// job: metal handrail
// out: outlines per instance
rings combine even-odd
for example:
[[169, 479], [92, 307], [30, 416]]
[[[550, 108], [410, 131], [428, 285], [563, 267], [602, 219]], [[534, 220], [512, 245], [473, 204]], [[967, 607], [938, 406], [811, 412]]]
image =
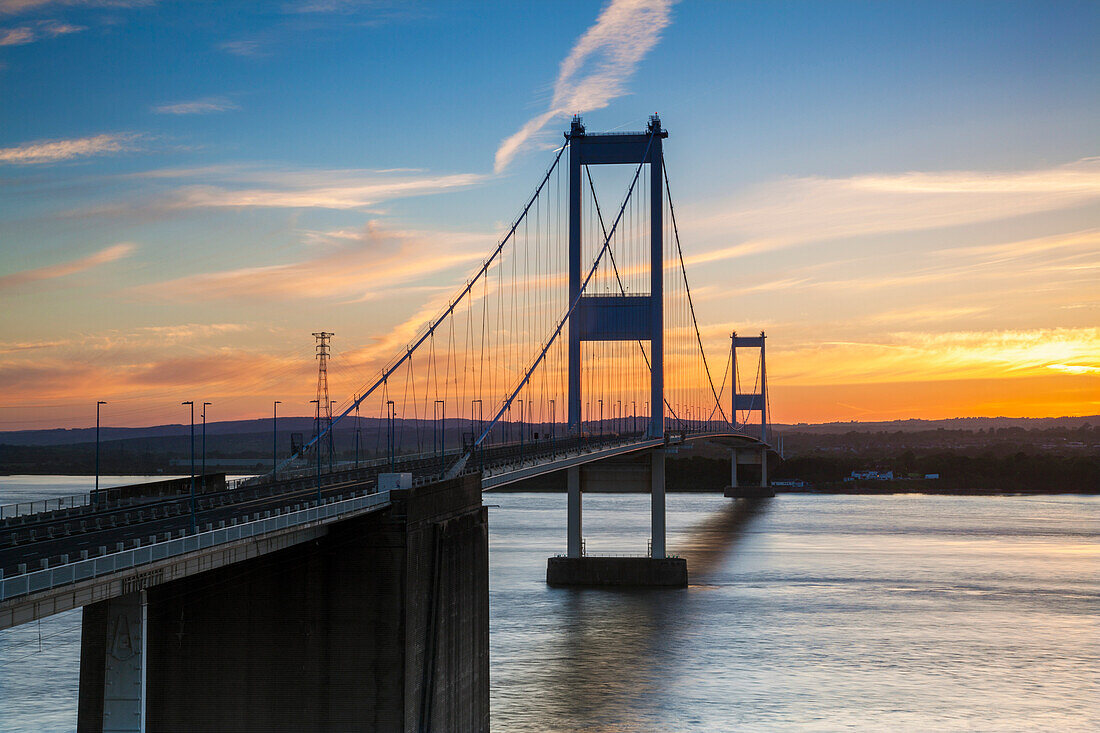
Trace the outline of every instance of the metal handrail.
[[390, 500], [389, 492], [379, 492], [330, 503], [326, 503], [306, 509], [199, 533], [181, 538], [154, 543], [96, 557], [74, 561], [55, 567], [4, 578], [0, 575], [0, 602], [37, 592], [98, 577], [221, 544], [328, 518], [354, 510], [388, 504]]

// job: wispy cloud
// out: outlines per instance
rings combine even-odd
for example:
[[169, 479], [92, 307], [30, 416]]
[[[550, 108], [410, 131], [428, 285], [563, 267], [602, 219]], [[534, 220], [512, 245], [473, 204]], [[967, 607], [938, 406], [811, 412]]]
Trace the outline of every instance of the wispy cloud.
[[[395, 8], [388, 8], [395, 3], [378, 2], [380, 0], [301, 0], [297, 2], [288, 2], [283, 5], [283, 12], [291, 14], [350, 14], [365, 10], [374, 12], [383, 11], [391, 11]], [[403, 3], [396, 3], [397, 8]]]
[[408, 284], [454, 268], [465, 268], [480, 258], [493, 235], [386, 230], [373, 222], [352, 238], [344, 230], [333, 234], [329, 247], [315, 256], [284, 264], [252, 267], [195, 275], [139, 288], [135, 292], [143, 295], [178, 300], [213, 299], [275, 300], [300, 299], [339, 299], [360, 301], [378, 298], [380, 290], [395, 295], [409, 295]]
[[128, 8], [146, 6], [154, 4], [157, 0], [0, 0], [0, 14], [13, 15], [21, 14], [31, 11], [36, 11], [55, 6], [64, 7], [90, 7], [113, 8]]
[[866, 175], [843, 178], [800, 177], [790, 178], [756, 186], [725, 200], [692, 207], [683, 218], [682, 230], [698, 238], [740, 239], [739, 243], [691, 255], [694, 264], [746, 256], [809, 243], [898, 232], [928, 230], [1004, 219], [1077, 206], [1100, 200], [1100, 158], [1087, 158], [1069, 164], [1040, 170], [1003, 172], [959, 171]]
[[47, 20], [27, 25], [9, 28], [0, 28], [0, 47], [7, 46], [23, 45], [42, 40], [84, 31], [86, 27], [51, 20]]
[[250, 40], [240, 40], [224, 42], [218, 46], [219, 49], [234, 55], [248, 57], [260, 56], [265, 55], [265, 46], [263, 42], [259, 40], [252, 39]]
[[208, 114], [240, 109], [238, 105], [226, 97], [209, 97], [188, 101], [165, 104], [153, 107], [152, 111], [158, 114], [183, 115]]
[[95, 136], [62, 140], [48, 140], [32, 142], [10, 148], [0, 148], [0, 164], [40, 164], [57, 162], [80, 158], [137, 150], [135, 143], [139, 136], [132, 134], [103, 134]]
[[0, 276], [0, 290], [13, 287], [31, 282], [62, 277], [78, 273], [108, 263], [118, 260], [131, 254], [136, 248], [135, 244], [127, 243], [121, 243], [103, 249], [89, 256], [57, 264]]
[[769, 376], [788, 384], [873, 383], [962, 379], [994, 379], [1049, 374], [1052, 370], [1070, 374], [1085, 375], [1100, 372], [1100, 328], [1055, 328], [1047, 329], [930, 332], [909, 331], [887, 334], [877, 339], [848, 340], [774, 349], [775, 366], [769, 365]]
[[1046, 366], [1050, 369], [1074, 375], [1100, 375], [1100, 366], [1094, 366], [1074, 364], [1075, 365], [1063, 364], [1050, 364]]
[[152, 179], [188, 181], [198, 176], [207, 181], [216, 181], [214, 185], [183, 184], [150, 205], [168, 209], [265, 207], [280, 208], [362, 209], [393, 199], [433, 194], [474, 185], [485, 179], [480, 174], [432, 174], [402, 171], [380, 171], [345, 169], [313, 170], [250, 167], [218, 166], [194, 169], [171, 169], [146, 172], [138, 176]]
[[638, 64], [657, 43], [663, 30], [670, 22], [671, 0], [612, 0], [601, 12], [596, 22], [579, 38], [566, 58], [562, 61], [549, 108], [526, 123], [515, 133], [503, 141], [496, 152], [494, 168], [498, 173], [506, 167], [525, 144], [552, 120], [558, 117], [604, 108], [614, 99], [626, 93], [626, 83]]

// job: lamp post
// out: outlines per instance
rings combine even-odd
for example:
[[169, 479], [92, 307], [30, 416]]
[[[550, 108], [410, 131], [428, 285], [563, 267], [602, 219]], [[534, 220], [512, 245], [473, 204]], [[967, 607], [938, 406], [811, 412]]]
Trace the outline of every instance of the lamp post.
[[96, 410], [96, 443], [95, 466], [95, 504], [97, 508], [99, 504], [99, 490], [100, 448], [100, 406], [107, 404], [105, 401], [97, 401]]
[[446, 426], [445, 419], [445, 400], [437, 399], [433, 405], [433, 412], [438, 405], [440, 414], [439, 421], [439, 436], [440, 468], [441, 466], [440, 476], [442, 477], [445, 472], [445, 430]]
[[636, 401], [632, 399], [632, 408], [633, 428], [632, 432], [636, 434], [637, 432], [637, 416]]
[[519, 435], [520, 435], [519, 447], [520, 465], [523, 466], [524, 448], [524, 438], [525, 410], [524, 400], [518, 400], [520, 409]]
[[392, 400], [387, 400], [386, 404], [388, 424], [388, 446], [390, 470], [392, 474], [395, 470], [395, 458], [394, 454], [395, 446], [395, 437], [394, 432], [395, 424], [395, 402]]
[[[480, 449], [476, 446], [476, 442], [480, 436], [483, 425], [483, 401], [480, 399], [471, 400], [471, 411], [470, 415], [471, 425], [471, 448], [477, 448], [479, 459], [479, 470], [483, 469], [482, 459], [483, 455]], [[478, 415], [476, 431], [473, 427], [475, 413]], [[477, 405], [477, 410], [473, 409], [475, 404]]]
[[194, 428], [194, 401], [185, 401], [180, 404], [190, 406], [190, 436], [191, 458], [190, 495], [190, 505], [192, 521], [192, 531], [196, 533], [197, 529], [196, 502], [195, 497], [195, 483]]
[[201, 451], [202, 451], [202, 490], [204, 494], [206, 489], [205, 448], [206, 422], [206, 407], [213, 403], [208, 402], [202, 402], [202, 437], [201, 441], [202, 445]]
[[277, 405], [282, 403], [276, 399], [273, 403], [273, 464], [272, 479], [274, 482], [277, 469]]
[[321, 493], [321, 460], [320, 415], [320, 404], [319, 400], [315, 399], [309, 403], [317, 405], [315, 421], [316, 429], [316, 469], [317, 495], [317, 502], [320, 506], [322, 496]]
[[332, 400], [330, 402], [328, 414], [328, 432], [329, 454], [329, 470], [331, 474], [333, 472], [334, 450], [334, 436], [332, 428], [332, 409], [338, 401]]
[[361, 435], [361, 428], [359, 406], [359, 400], [357, 396], [355, 406], [356, 421], [355, 460], [355, 468], [359, 468]]

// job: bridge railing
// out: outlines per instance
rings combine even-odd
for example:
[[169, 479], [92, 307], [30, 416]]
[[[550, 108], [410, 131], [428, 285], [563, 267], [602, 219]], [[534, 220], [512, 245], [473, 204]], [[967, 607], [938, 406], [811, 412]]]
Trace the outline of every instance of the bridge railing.
[[22, 502], [0, 506], [0, 520], [5, 520], [17, 517], [71, 509], [78, 509], [95, 505], [99, 508], [108, 508], [125, 506], [130, 500], [122, 497], [122, 492], [117, 489], [100, 489], [99, 494], [99, 503], [95, 499], [95, 491], [91, 492], [26, 502]]
[[349, 512], [389, 503], [389, 492], [380, 492], [327, 503], [305, 509], [202, 532], [176, 539], [148, 544], [130, 549], [66, 563], [50, 568], [21, 574], [5, 579], [0, 571], [0, 602], [37, 592], [96, 578], [218, 545], [291, 527], [319, 521]]

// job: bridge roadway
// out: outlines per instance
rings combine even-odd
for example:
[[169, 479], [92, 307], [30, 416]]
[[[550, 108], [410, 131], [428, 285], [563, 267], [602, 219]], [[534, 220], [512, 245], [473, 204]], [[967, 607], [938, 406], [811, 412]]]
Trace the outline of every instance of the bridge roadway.
[[[23, 576], [85, 560], [113, 555], [132, 549], [194, 536], [189, 495], [113, 501], [104, 506], [87, 505], [0, 520], [0, 589], [0, 609], [21, 594], [12, 582]], [[495, 488], [574, 466], [659, 447], [668, 443], [702, 439], [733, 438], [738, 442], [762, 445], [752, 437], [738, 433], [700, 433], [674, 434], [668, 439], [650, 439], [639, 433], [588, 436], [501, 445], [486, 449], [469, 461], [465, 473], [482, 472], [482, 488]], [[200, 534], [317, 507], [318, 481], [313, 469], [305, 468], [288, 474], [281, 474], [274, 483], [267, 475], [247, 480], [226, 490], [196, 495], [195, 523]], [[455, 449], [441, 459], [438, 454], [390, 460], [375, 460], [364, 466], [324, 472], [320, 476], [322, 504], [344, 502], [350, 497], [376, 493], [378, 474], [392, 472], [411, 473], [416, 481], [435, 480], [461, 453]], [[0, 629], [10, 625], [0, 615]]]

